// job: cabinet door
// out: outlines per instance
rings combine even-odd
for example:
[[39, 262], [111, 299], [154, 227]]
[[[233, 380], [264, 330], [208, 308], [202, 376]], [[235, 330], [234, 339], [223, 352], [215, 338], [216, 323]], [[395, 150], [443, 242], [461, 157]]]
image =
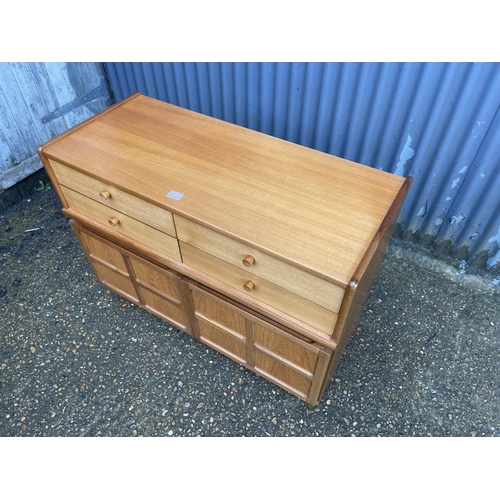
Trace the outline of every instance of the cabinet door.
[[98, 235], [85, 229], [73, 221], [72, 226], [86, 254], [99, 281], [107, 287], [191, 335], [191, 329], [185, 299], [188, 295], [188, 285], [182, 281], [177, 273], [160, 267], [110, 242]]
[[201, 341], [242, 364], [246, 364], [249, 357], [247, 346], [247, 340], [248, 320], [237, 307], [228, 307], [223, 301], [219, 300], [197, 288], [193, 286], [192, 293], [194, 308], [195, 324], [194, 335]]
[[260, 315], [206, 288], [191, 282], [190, 287], [194, 307], [193, 334], [201, 341], [311, 404], [317, 404], [321, 396], [321, 392], [332, 351], [289, 330], [283, 328]]
[[180, 279], [180, 275], [172, 271], [164, 269], [141, 258], [135, 255], [129, 254], [128, 259], [128, 263], [131, 270], [131, 275], [138, 291], [141, 303], [146, 309], [191, 335], [191, 330], [186, 307], [186, 303], [184, 297], [188, 294], [188, 289], [185, 283]]
[[126, 264], [125, 258], [118, 248], [75, 224], [71, 224], [77, 236], [84, 251], [87, 256], [96, 276], [101, 283], [105, 286], [135, 303], [139, 303], [138, 293], [131, 280], [128, 268]]

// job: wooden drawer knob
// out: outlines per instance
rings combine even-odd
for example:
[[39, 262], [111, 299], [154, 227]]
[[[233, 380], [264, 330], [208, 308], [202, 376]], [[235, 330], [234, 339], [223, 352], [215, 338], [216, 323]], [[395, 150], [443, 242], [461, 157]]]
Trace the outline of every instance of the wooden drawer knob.
[[109, 199], [111, 197], [111, 193], [109, 191], [105, 190], [104, 190], [98, 195], [101, 197], [105, 200]]
[[113, 217], [108, 220], [108, 221], [110, 225], [114, 227], [118, 225], [120, 222], [118, 218], [114, 217]]
[[249, 292], [252, 291], [255, 285], [252, 281], [247, 281], [243, 286], [244, 289]]
[[254, 264], [255, 260], [251, 255], [247, 255], [242, 261], [242, 264], [246, 267], [250, 267]]

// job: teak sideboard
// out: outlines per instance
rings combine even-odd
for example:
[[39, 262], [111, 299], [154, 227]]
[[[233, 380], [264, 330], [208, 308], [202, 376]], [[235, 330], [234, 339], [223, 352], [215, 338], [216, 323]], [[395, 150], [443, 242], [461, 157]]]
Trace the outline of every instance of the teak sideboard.
[[138, 92], [39, 147], [39, 154], [81, 245], [100, 283], [309, 403], [317, 406], [358, 320], [412, 179], [404, 178], [323, 153], [144, 96]]

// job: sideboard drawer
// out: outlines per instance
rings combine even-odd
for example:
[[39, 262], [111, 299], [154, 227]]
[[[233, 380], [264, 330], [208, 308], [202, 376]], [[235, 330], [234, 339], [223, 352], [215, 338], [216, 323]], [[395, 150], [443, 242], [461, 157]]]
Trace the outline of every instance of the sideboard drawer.
[[127, 215], [93, 200], [71, 189], [61, 186], [61, 189], [70, 207], [80, 213], [107, 227], [112, 227], [116, 232], [129, 237], [167, 256], [179, 261], [181, 261], [177, 239], [167, 234], [149, 226]]
[[175, 237], [176, 233], [172, 213], [130, 194], [114, 187], [53, 160], [49, 160], [51, 166], [55, 173], [60, 184], [115, 210], [132, 217], [170, 235]]
[[337, 314], [269, 282], [244, 270], [238, 268], [181, 241], [180, 245], [183, 262], [188, 265], [227, 285], [247, 294], [276, 309], [328, 335], [332, 335], [337, 318]]
[[344, 294], [344, 289], [321, 278], [250, 247], [178, 216], [174, 216], [178, 237], [182, 241], [252, 274], [277, 285], [335, 313], [339, 312]]

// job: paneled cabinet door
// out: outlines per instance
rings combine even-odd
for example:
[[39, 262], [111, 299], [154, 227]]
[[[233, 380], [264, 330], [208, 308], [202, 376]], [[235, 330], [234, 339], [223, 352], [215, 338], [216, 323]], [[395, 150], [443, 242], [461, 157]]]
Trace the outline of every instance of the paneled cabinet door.
[[165, 320], [171, 324], [191, 335], [191, 328], [188, 313], [186, 307], [186, 299], [188, 295], [188, 285], [181, 280], [181, 275], [160, 267], [112, 243], [72, 221], [72, 226], [86, 254], [99, 281], [105, 286]]
[[317, 404], [320, 399], [332, 351], [297, 334], [283, 328], [267, 319], [200, 285], [190, 282], [190, 287], [194, 308], [193, 335], [201, 341], [311, 404]]

